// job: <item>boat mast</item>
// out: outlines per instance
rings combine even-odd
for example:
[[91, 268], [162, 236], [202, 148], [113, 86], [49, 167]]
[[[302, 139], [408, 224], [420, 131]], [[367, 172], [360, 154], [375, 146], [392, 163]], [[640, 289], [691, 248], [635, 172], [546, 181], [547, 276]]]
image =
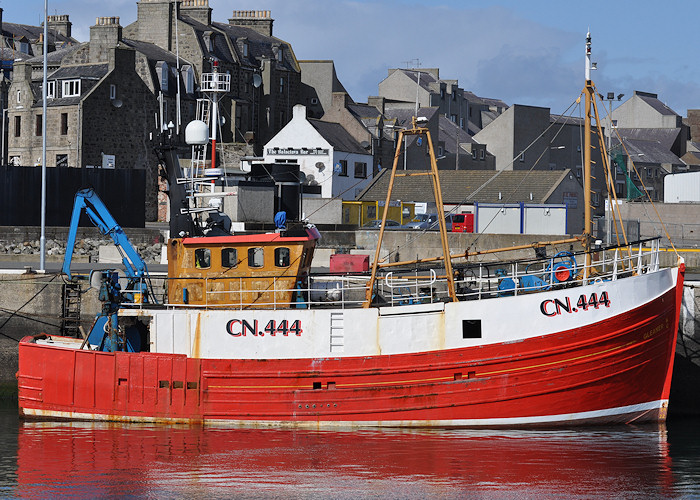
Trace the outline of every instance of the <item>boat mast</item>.
[[591, 261], [590, 251], [592, 232], [591, 203], [591, 107], [594, 97], [594, 85], [591, 79], [591, 70], [596, 68], [591, 61], [591, 36], [589, 31], [586, 38], [585, 76], [586, 80], [584, 92], [585, 96], [584, 144], [584, 220], [583, 243], [585, 251], [585, 258], [586, 264], [584, 268], [584, 280], [587, 279]]

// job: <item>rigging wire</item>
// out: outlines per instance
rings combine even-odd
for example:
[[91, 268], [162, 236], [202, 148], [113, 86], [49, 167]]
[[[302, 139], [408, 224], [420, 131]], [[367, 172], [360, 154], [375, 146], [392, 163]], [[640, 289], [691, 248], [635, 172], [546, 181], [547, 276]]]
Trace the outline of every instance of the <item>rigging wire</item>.
[[59, 274], [54, 274], [50, 280], [38, 291], [30, 298], [23, 304], [17, 309], [10, 314], [0, 326], [0, 335], [19, 343], [20, 341], [2, 332], [2, 330], [9, 321], [14, 317], [28, 304], [33, 300], [51, 284]]

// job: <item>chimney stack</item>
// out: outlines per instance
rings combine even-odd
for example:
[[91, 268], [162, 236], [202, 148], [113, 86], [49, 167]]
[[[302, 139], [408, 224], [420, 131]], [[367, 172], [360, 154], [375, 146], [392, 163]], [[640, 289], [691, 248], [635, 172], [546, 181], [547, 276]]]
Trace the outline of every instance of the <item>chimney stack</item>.
[[122, 39], [122, 30], [119, 17], [111, 16], [113, 17], [97, 17], [95, 25], [90, 28], [89, 57], [90, 62], [108, 62], [111, 52]]
[[267, 10], [262, 11], [250, 10], [238, 10], [233, 11], [232, 18], [229, 19], [229, 24], [234, 26], [247, 27], [252, 29], [263, 35], [271, 37], [273, 30], [273, 24], [274, 20], [271, 17], [271, 11]]

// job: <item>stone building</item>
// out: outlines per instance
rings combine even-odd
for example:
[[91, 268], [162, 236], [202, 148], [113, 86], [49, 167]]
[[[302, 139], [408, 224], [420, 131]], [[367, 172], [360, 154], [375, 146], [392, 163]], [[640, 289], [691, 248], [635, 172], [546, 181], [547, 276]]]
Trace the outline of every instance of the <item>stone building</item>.
[[[9, 98], [8, 94], [11, 83], [15, 65], [36, 56], [43, 55], [43, 26], [33, 26], [7, 22], [3, 22], [3, 9], [0, 7], [0, 110], [3, 110], [0, 128], [1, 139], [0, 152], [0, 164], [7, 165], [8, 125], [6, 112]], [[48, 19], [48, 33], [47, 44], [50, 60], [49, 65], [56, 63], [55, 52], [62, 50], [66, 47], [77, 44], [76, 40], [71, 37], [72, 24], [68, 15], [50, 15]]]
[[[290, 45], [272, 36], [273, 21], [269, 11], [235, 11], [227, 23], [213, 22], [208, 0], [184, 0], [177, 2], [165, 0], [138, 0], [137, 5], [137, 20], [124, 28], [124, 38], [150, 43], [170, 53], [176, 53], [187, 62], [179, 70], [186, 73], [185, 84], [188, 89], [196, 87], [203, 73], [212, 73], [212, 61], [217, 60], [219, 71], [230, 75], [231, 92], [222, 97], [218, 107], [222, 117], [219, 141], [225, 151], [223, 157], [236, 164], [238, 157], [252, 152], [247, 146], [260, 154], [265, 143], [290, 120], [293, 105], [300, 101], [301, 76], [299, 66]], [[174, 67], [161, 65], [160, 74], [168, 70], [173, 71]], [[182, 133], [184, 126], [177, 129]]]
[[[157, 216], [158, 160], [153, 151], [160, 143], [183, 144], [185, 125], [195, 118], [207, 118], [200, 88], [202, 74], [211, 72], [215, 61], [219, 71], [228, 75], [231, 92], [221, 97], [218, 142], [222, 149], [217, 157], [221, 163], [238, 167], [240, 157], [262, 152], [262, 145], [289, 121], [293, 105], [300, 100], [300, 69], [290, 45], [272, 36], [272, 20], [269, 11], [235, 11], [227, 24], [212, 21], [208, 0], [139, 0], [137, 4], [137, 20], [126, 27], [121, 26], [117, 17], [100, 17], [91, 29], [89, 42], [52, 51], [49, 62], [47, 128], [47, 166], [126, 168], [146, 169], [146, 219], [155, 220]], [[15, 67], [8, 112], [8, 156], [15, 165], [38, 165], [42, 146], [42, 57], [33, 57]], [[55, 16], [54, 23], [69, 34], [71, 26], [63, 16]]]

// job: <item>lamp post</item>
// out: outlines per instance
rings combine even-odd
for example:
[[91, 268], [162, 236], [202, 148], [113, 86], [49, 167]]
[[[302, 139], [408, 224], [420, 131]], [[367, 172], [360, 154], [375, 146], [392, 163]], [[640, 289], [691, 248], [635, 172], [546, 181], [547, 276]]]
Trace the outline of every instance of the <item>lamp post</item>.
[[[614, 174], [612, 170], [612, 159], [611, 146], [612, 130], [613, 124], [612, 119], [613, 103], [615, 100], [620, 101], [624, 94], [621, 93], [616, 96], [614, 92], [608, 92], [604, 98], [601, 93], [599, 96], [602, 102], [608, 101], [609, 105], [608, 118], [607, 143], [608, 163], [608, 184], [614, 191], [616, 188], [616, 167]], [[609, 192], [606, 201], [606, 209], [605, 213], [606, 217], [606, 244], [610, 246], [611, 242], [612, 220], [611, 214], [612, 208], [612, 200]]]

